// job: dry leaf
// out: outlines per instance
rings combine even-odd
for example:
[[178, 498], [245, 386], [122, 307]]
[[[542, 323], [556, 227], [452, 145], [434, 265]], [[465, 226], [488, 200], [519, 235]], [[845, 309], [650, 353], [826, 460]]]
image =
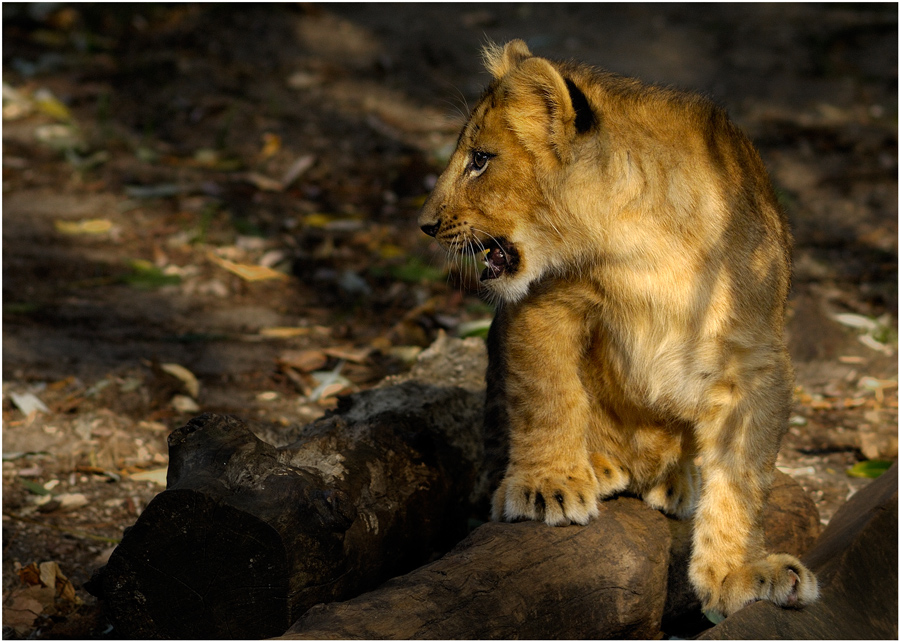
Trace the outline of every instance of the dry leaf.
[[397, 346], [395, 347], [389, 347], [386, 351], [389, 355], [402, 361], [408, 364], [414, 364], [416, 361], [419, 355], [424, 349], [419, 346]]
[[308, 335], [312, 333], [322, 335], [328, 335], [330, 332], [329, 328], [323, 326], [301, 327], [274, 327], [264, 328], [260, 330], [259, 335], [268, 338], [277, 338], [282, 339]]
[[130, 475], [129, 476], [130, 479], [138, 481], [150, 481], [158, 485], [165, 487], [167, 483], [167, 467], [166, 467], [138, 472]]
[[304, 217], [304, 222], [308, 227], [319, 228], [323, 228], [336, 217], [320, 213], [313, 213], [315, 214], [310, 214]]
[[32, 626], [37, 617], [43, 613], [44, 604], [33, 596], [31, 589], [21, 589], [12, 593], [11, 599], [3, 606], [3, 621], [4, 627], [10, 626], [21, 634], [27, 632]]
[[319, 384], [309, 395], [310, 401], [317, 402], [323, 399], [339, 394], [343, 391], [348, 391], [352, 390], [353, 386], [352, 382], [339, 374], [344, 364], [340, 362], [337, 367], [332, 371], [319, 371], [311, 373], [312, 378]]
[[[44, 562], [39, 565], [39, 578], [42, 585], [47, 586], [56, 587], [56, 582], [57, 574], [62, 575], [56, 562]], [[61, 576], [65, 580], [65, 576]]]
[[34, 586], [35, 585], [40, 585], [40, 571], [38, 566], [36, 563], [32, 563], [24, 567], [18, 569], [17, 573], [23, 583]]
[[10, 398], [13, 403], [21, 412], [27, 416], [34, 412], [50, 413], [49, 409], [37, 396], [32, 393], [28, 392], [20, 394], [14, 392], [10, 394]]
[[112, 227], [112, 222], [106, 219], [89, 219], [78, 221], [56, 220], [54, 222], [55, 229], [60, 233], [70, 235], [82, 235], [103, 234], [109, 232]]
[[60, 504], [56, 510], [65, 511], [71, 511], [86, 506], [89, 502], [87, 496], [81, 493], [63, 493], [53, 497]]
[[371, 347], [366, 347], [357, 349], [349, 348], [334, 347], [330, 348], [326, 348], [322, 351], [327, 355], [340, 359], [360, 364], [364, 363], [373, 350]]
[[268, 132], [263, 134], [263, 147], [258, 155], [263, 159], [269, 158], [274, 155], [279, 151], [280, 151], [282, 142], [280, 137], [276, 134]]
[[247, 281], [255, 281], [277, 279], [287, 279], [287, 275], [267, 267], [257, 265], [236, 263], [227, 259], [223, 259], [210, 252], [208, 256], [212, 262]]
[[303, 372], [310, 372], [321, 369], [327, 361], [327, 356], [323, 351], [317, 350], [303, 350], [301, 351], [288, 351], [282, 354], [278, 360], [282, 365], [299, 370]]
[[[45, 607], [52, 606], [55, 597], [69, 602], [80, 603], [75, 593], [74, 587], [61, 570], [57, 562], [49, 561], [40, 564], [32, 563], [18, 570], [17, 573], [24, 584], [28, 585], [26, 598], [38, 601], [42, 607], [37, 613], [39, 614]], [[4, 608], [4, 624], [6, 621], [6, 614]]]
[[274, 192], [283, 191], [284, 185], [279, 181], [256, 172], [246, 172], [242, 177], [248, 182], [257, 188], [263, 191], [272, 191]]
[[57, 123], [41, 125], [35, 128], [34, 133], [35, 138], [40, 142], [54, 149], [62, 151], [73, 151], [83, 146], [83, 140], [80, 134], [74, 126], [66, 124]]
[[15, 120], [29, 115], [33, 110], [34, 105], [31, 100], [22, 93], [6, 83], [2, 83], [2, 114], [3, 120]]
[[195, 399], [199, 396], [199, 383], [194, 374], [184, 367], [175, 363], [166, 363], [159, 366], [162, 370], [180, 380], [184, 385], [186, 392]]
[[33, 98], [34, 104], [38, 111], [56, 120], [68, 122], [72, 119], [71, 113], [66, 105], [64, 104], [47, 89], [40, 89], [34, 92]]
[[894, 354], [891, 348], [885, 344], [879, 341], [869, 334], [865, 334], [858, 337], [859, 342], [868, 347], [876, 351], [889, 355]]
[[81, 604], [81, 600], [76, 596], [74, 587], [69, 579], [64, 575], [56, 562], [45, 562], [40, 565], [42, 580], [45, 576], [49, 578], [54, 577], [56, 594], [57, 598], [77, 604]]
[[381, 258], [388, 259], [392, 259], [402, 257], [407, 254], [406, 250], [396, 245], [388, 243], [378, 247], [378, 253]]
[[170, 405], [179, 412], [184, 413], [195, 413], [200, 411], [200, 408], [196, 402], [191, 397], [184, 395], [174, 395], [170, 402]]
[[322, 401], [337, 395], [346, 390], [349, 390], [349, 387], [343, 383], [339, 382], [333, 383], [317, 387], [311, 395], [311, 399], [315, 399], [317, 401]]
[[833, 319], [845, 326], [870, 331], [877, 329], [878, 325], [875, 321], [867, 317], [858, 314], [848, 313], [832, 314]]
[[305, 155], [296, 159], [286, 171], [282, 177], [281, 182], [283, 190], [288, 187], [314, 164], [315, 160], [315, 156], [309, 155]]

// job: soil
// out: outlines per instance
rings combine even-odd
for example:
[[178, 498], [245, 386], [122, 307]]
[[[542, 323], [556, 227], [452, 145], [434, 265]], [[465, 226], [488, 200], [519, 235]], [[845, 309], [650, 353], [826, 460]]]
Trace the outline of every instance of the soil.
[[[459, 126], [487, 80], [478, 56], [484, 41], [523, 37], [537, 54], [578, 59], [650, 81], [700, 91], [726, 107], [759, 147], [792, 223], [797, 247], [788, 328], [797, 381], [794, 414], [778, 461], [816, 500], [823, 524], [869, 479], [847, 475], [853, 464], [897, 457], [897, 6], [892, 4], [655, 5], [549, 4], [70, 5], [3, 4], [3, 636], [16, 637], [116, 637], [83, 585], [164, 483], [167, 434], [201, 411], [234, 413], [255, 422], [269, 441], [287, 443], [294, 430], [335, 406], [336, 395], [370, 387], [387, 375], [403, 373], [441, 329], [455, 335], [491, 318], [491, 309], [478, 298], [475, 267], [453, 265], [415, 225], [418, 209], [453, 148]], [[30, 565], [56, 561], [58, 595], [43, 590]]]

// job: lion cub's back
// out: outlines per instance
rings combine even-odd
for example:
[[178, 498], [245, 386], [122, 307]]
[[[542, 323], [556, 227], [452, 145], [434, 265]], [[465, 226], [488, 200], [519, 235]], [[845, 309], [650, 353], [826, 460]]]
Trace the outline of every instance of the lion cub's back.
[[[625, 259], [629, 270], [639, 270], [641, 258], [659, 265], [667, 254], [672, 261], [662, 271], [672, 273], [727, 272], [733, 281], [741, 281], [759, 314], [759, 297], [749, 291], [755, 290], [771, 303], [767, 322], [778, 328], [789, 286], [791, 238], [786, 218], [780, 206], [767, 171], [755, 147], [719, 106], [699, 95], [649, 84], [583, 65], [566, 63], [559, 68], [586, 96], [596, 115], [597, 124], [591, 136], [582, 138], [582, 155], [594, 158], [601, 167], [602, 180], [569, 181], [569, 185], [579, 185], [594, 192], [590, 195], [574, 191], [567, 196], [573, 211], [578, 211], [577, 201], [605, 199], [601, 221], [596, 220], [597, 212], [585, 213], [582, 220], [590, 226], [604, 225], [608, 245], [598, 247], [599, 252]], [[579, 171], [596, 174], [597, 170], [583, 162]], [[713, 279], [711, 274], [700, 281]]]
[[[780, 228], [787, 227], [766, 169], [756, 149], [741, 129], [736, 126], [725, 111], [711, 100], [699, 94], [643, 83], [638, 80], [578, 64], [567, 63], [561, 66], [575, 81], [599, 113], [598, 128], [602, 139], [608, 133], [609, 142], [631, 150], [636, 154], [648, 154], [665, 169], [685, 177], [715, 182], [719, 190], [733, 195], [729, 206], [757, 212], [765, 217], [768, 224]], [[645, 164], [652, 159], [640, 158]]]

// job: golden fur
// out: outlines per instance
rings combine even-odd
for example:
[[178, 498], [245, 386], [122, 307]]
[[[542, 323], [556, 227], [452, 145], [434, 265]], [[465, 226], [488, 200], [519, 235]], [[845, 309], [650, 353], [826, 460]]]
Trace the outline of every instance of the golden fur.
[[420, 226], [450, 252], [484, 255], [483, 286], [500, 303], [489, 341], [489, 417], [501, 418], [509, 432], [509, 465], [493, 500], [494, 519], [536, 519], [555, 525], [586, 522], [598, 512], [598, 499], [623, 491], [639, 493], [649, 505], [681, 518], [696, 515], [690, 577], [706, 609], [728, 614], [759, 598], [785, 606], [803, 606], [819, 595], [815, 577], [794, 557], [766, 553], [760, 520], [791, 401], [792, 373], [783, 337], [783, 318], [790, 277], [790, 235], [764, 168], [754, 148], [719, 108], [697, 96], [654, 87], [575, 63], [560, 63], [533, 56], [521, 40], [485, 49], [485, 63], [494, 78], [461, 133], [456, 150], [420, 215]]

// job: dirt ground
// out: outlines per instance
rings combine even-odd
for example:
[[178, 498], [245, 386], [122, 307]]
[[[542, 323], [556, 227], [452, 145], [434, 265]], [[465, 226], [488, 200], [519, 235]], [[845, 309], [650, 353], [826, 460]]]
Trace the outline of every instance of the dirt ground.
[[522, 37], [541, 56], [582, 59], [618, 72], [706, 93], [727, 108], [758, 145], [793, 225], [796, 242], [794, 286], [790, 309], [790, 344], [797, 375], [796, 405], [778, 465], [801, 483], [816, 500], [823, 523], [869, 479], [847, 475], [853, 464], [897, 457], [897, 8], [896, 4], [642, 5], [567, 4], [159, 5], [3, 4], [3, 637], [116, 637], [82, 586], [164, 483], [167, 434], [201, 411], [229, 412], [268, 426], [267, 438], [277, 441], [334, 405], [336, 397], [405, 370], [439, 331], [463, 335], [492, 315], [478, 297], [474, 270], [452, 265], [415, 224], [417, 210], [451, 152], [459, 126], [487, 80], [477, 53], [484, 41]]

